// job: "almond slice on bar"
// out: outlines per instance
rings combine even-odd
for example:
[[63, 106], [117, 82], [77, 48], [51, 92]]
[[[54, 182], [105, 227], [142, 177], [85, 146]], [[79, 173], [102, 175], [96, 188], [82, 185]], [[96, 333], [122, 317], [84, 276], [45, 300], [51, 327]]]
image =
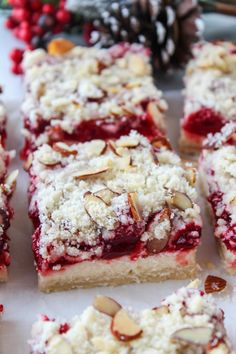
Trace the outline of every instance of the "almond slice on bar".
[[88, 145], [87, 148], [89, 152], [90, 153], [96, 156], [99, 156], [105, 153], [107, 145], [108, 144], [104, 141], [99, 139], [94, 139], [96, 140], [92, 140]]
[[192, 208], [193, 206], [191, 199], [184, 193], [178, 191], [174, 191], [171, 198], [171, 204], [179, 209], [183, 211], [189, 208]]
[[190, 185], [193, 186], [195, 185], [197, 176], [196, 170], [195, 168], [187, 167], [189, 168], [185, 168], [185, 176]]
[[26, 161], [25, 161], [24, 165], [24, 169], [25, 171], [29, 171], [29, 170], [31, 166], [33, 161], [33, 157], [32, 154], [29, 154]]
[[131, 192], [129, 193], [128, 194], [128, 201], [130, 208], [132, 217], [137, 221], [141, 221], [142, 220], [137, 201], [137, 193], [135, 192]]
[[75, 44], [72, 42], [66, 39], [62, 38], [58, 38], [49, 42], [47, 48], [48, 53], [51, 55], [57, 56], [58, 55], [62, 55], [68, 52], [75, 47]]
[[132, 137], [126, 136], [128, 137], [123, 137], [119, 139], [116, 143], [116, 144], [118, 147], [129, 148], [134, 148], [138, 146], [139, 144], [139, 140]]
[[135, 323], [135, 322], [124, 309], [120, 309], [115, 315], [112, 320], [111, 327], [111, 331], [114, 336], [120, 341], [125, 341], [123, 342], [130, 341], [136, 339], [141, 336], [142, 332], [143, 332], [139, 325]]
[[114, 141], [110, 140], [108, 142], [108, 146], [112, 152], [116, 155], [120, 157], [122, 156], [121, 151], [122, 153], [122, 149], [119, 149], [116, 145]]
[[172, 149], [170, 142], [164, 137], [158, 137], [154, 138], [151, 142], [152, 146], [155, 148], [159, 149], [163, 147], [164, 147], [169, 150], [173, 150]]
[[194, 327], [188, 327], [180, 329], [174, 332], [171, 336], [173, 339], [182, 341], [191, 344], [206, 346], [210, 341], [212, 339], [213, 329], [209, 327], [201, 326], [198, 326]]
[[129, 56], [128, 61], [128, 66], [129, 68], [134, 74], [142, 76], [146, 73], [146, 65], [147, 65], [144, 61], [139, 55], [133, 54]]
[[77, 155], [78, 151], [75, 149], [74, 149], [65, 143], [61, 142], [57, 142], [53, 144], [53, 150], [60, 153], [61, 155], [66, 156], [73, 155]]
[[168, 242], [169, 238], [167, 235], [166, 237], [165, 237], [161, 239], [153, 238], [147, 241], [146, 247], [149, 254], [156, 254], [162, 251], [166, 246]]
[[55, 166], [60, 163], [60, 162], [59, 158], [56, 157], [49, 153], [47, 153], [43, 154], [43, 155], [39, 157], [39, 162], [48, 167], [52, 167]]
[[205, 291], [207, 294], [212, 293], [219, 292], [223, 291], [226, 287], [227, 285], [227, 281], [224, 279], [216, 276], [210, 275], [208, 275], [205, 281], [204, 285]]
[[105, 296], [97, 295], [99, 296], [96, 296], [93, 302], [93, 307], [100, 312], [112, 317], [114, 317], [117, 312], [121, 309], [121, 305], [113, 299], [109, 297]]
[[73, 176], [74, 178], [79, 180], [82, 179], [90, 178], [95, 177], [104, 173], [108, 171], [109, 169], [109, 167], [103, 167], [99, 168], [90, 168], [82, 170], [77, 173]]
[[[99, 197], [90, 192], [86, 192], [84, 196], [84, 207], [87, 213], [90, 217], [99, 227], [103, 227], [109, 231], [114, 229], [116, 227], [116, 223], [115, 219], [116, 217], [114, 211], [106, 205], [106, 203]], [[109, 222], [114, 219], [114, 222]], [[97, 213], [99, 209], [100, 213]]]
[[119, 195], [108, 188], [104, 188], [94, 193], [94, 195], [98, 197], [104, 201], [104, 204], [105, 202], [108, 206], [111, 203], [112, 199], [115, 195]]
[[4, 184], [8, 186], [8, 187], [11, 191], [12, 192], [13, 192], [16, 186], [17, 178], [19, 174], [19, 170], [15, 170], [9, 174], [5, 179]]
[[147, 111], [152, 118], [154, 122], [157, 126], [159, 128], [162, 130], [166, 129], [165, 128], [164, 122], [163, 119], [163, 115], [161, 111], [159, 109], [157, 105], [157, 103], [150, 101], [147, 106]]

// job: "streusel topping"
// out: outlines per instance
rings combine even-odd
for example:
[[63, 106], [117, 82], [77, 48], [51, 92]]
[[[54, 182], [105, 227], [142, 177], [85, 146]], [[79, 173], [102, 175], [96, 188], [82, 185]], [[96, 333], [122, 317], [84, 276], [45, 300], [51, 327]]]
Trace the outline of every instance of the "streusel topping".
[[41, 120], [50, 121], [54, 125], [59, 125], [65, 132], [72, 133], [75, 126], [85, 120], [122, 117], [124, 116], [141, 115], [145, 112], [141, 103], [149, 101], [156, 101], [161, 113], [168, 109], [161, 93], [154, 85], [151, 75], [151, 68], [148, 57], [141, 46], [130, 45], [121, 57], [113, 55], [115, 46], [109, 50], [90, 48], [76, 47], [64, 55], [56, 57], [51, 56], [41, 49], [26, 54], [24, 61], [25, 72], [26, 94], [22, 108], [24, 116], [29, 119], [31, 127], [36, 128]]
[[[157, 353], [161, 354], [188, 353], [204, 353], [208, 344], [208, 352], [227, 354], [230, 350], [230, 346], [227, 339], [223, 323], [223, 312], [217, 308], [211, 296], [202, 295], [199, 290], [187, 288], [182, 288], [162, 302], [161, 307], [140, 311], [139, 313], [127, 312], [130, 317], [142, 331], [137, 339], [122, 341], [117, 338], [113, 331], [116, 314], [113, 319], [108, 315], [99, 311], [92, 306], [87, 308], [82, 315], [74, 318], [66, 324], [67, 331], [61, 334], [61, 328], [65, 328], [65, 322], [57, 320], [40, 319], [34, 325], [32, 331], [32, 339], [30, 343], [33, 353], [58, 354], [88, 354], [92, 353], [129, 354]], [[189, 343], [176, 338], [176, 335], [186, 328], [189, 333]], [[199, 331], [199, 327], [204, 336], [204, 344], [200, 344]], [[214, 350], [210, 348], [210, 342], [214, 346]]]
[[222, 114], [223, 118], [227, 120], [236, 119], [236, 102], [235, 98], [236, 94], [236, 46], [229, 42], [219, 42], [215, 43], [204, 42], [194, 46], [194, 57], [187, 66], [187, 74], [185, 78], [186, 87], [185, 92], [186, 99], [185, 108], [185, 116], [204, 107], [212, 108], [214, 110]]
[[[95, 247], [101, 234], [104, 239], [113, 239], [116, 227], [132, 225], [136, 222], [145, 231], [145, 226], [151, 215], [162, 211], [166, 206], [171, 205], [172, 228], [179, 229], [187, 222], [195, 221], [199, 223], [199, 208], [195, 203], [197, 195], [191, 175], [193, 170], [189, 168], [184, 169], [178, 156], [164, 146], [155, 149], [146, 138], [134, 131], [128, 136], [124, 136], [117, 140], [106, 143], [101, 140], [94, 140], [90, 142], [68, 146], [62, 143], [57, 143], [52, 147], [46, 144], [42, 146], [34, 153], [33, 161], [30, 171], [36, 189], [33, 194], [30, 206], [31, 211], [38, 209], [39, 217], [41, 224], [41, 245], [40, 252], [43, 258], [47, 258], [47, 245], [56, 244], [56, 253], [61, 245], [61, 253], [65, 252], [65, 246], [70, 254], [88, 258], [91, 254], [83, 252], [83, 256], [77, 245], [83, 243]], [[160, 216], [160, 223], [150, 233], [147, 229], [143, 236], [143, 242], [151, 237], [163, 238], [163, 233], [170, 231], [170, 220], [166, 220]], [[97, 248], [96, 253], [102, 252]]]

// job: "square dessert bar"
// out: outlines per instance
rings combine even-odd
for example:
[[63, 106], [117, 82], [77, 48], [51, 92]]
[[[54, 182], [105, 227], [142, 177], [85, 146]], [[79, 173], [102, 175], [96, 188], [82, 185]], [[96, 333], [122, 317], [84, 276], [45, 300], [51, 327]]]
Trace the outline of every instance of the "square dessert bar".
[[5, 109], [2, 103], [0, 101], [0, 131], [2, 132], [2, 136], [0, 132], [0, 197], [0, 282], [7, 281], [7, 266], [9, 265], [10, 261], [9, 249], [7, 231], [10, 225], [10, 220], [13, 214], [13, 212], [9, 204], [10, 198], [14, 190], [18, 173], [18, 171], [14, 171], [9, 175], [7, 177], [7, 168], [11, 160], [14, 156], [14, 152], [8, 152], [4, 149], [3, 145], [6, 137], [5, 130], [5, 117], [6, 119]]
[[104, 296], [97, 296], [94, 301], [80, 316], [75, 317], [69, 321], [65, 321], [57, 319], [51, 319], [47, 316], [41, 316], [32, 328], [32, 336], [29, 342], [32, 354], [65, 354], [122, 353], [126, 354], [131, 353], [141, 354], [146, 353], [172, 354], [189, 353], [228, 354], [232, 353], [232, 348], [226, 333], [224, 325], [224, 312], [217, 307], [212, 297], [197, 289], [185, 287], [180, 289], [165, 299], [159, 307], [135, 312], [125, 309], [117, 302], [111, 298]]
[[214, 233], [219, 246], [220, 251], [223, 258], [226, 269], [232, 274], [236, 274], [236, 122], [231, 122], [224, 126], [221, 132], [214, 135], [210, 135], [205, 141], [205, 146], [200, 157], [199, 164], [201, 178], [203, 187], [213, 215], [215, 229]]
[[27, 53], [24, 59], [26, 94], [22, 108], [25, 124], [24, 133], [26, 137], [24, 156], [31, 150], [43, 143], [52, 143], [58, 141], [82, 142], [97, 138], [101, 139], [116, 138], [129, 133], [131, 129], [135, 129], [147, 137], [152, 138], [160, 133], [164, 128], [163, 115], [167, 108], [167, 104], [162, 97], [162, 93], [155, 87], [151, 74], [151, 69], [148, 50], [137, 44], [122, 44], [106, 49], [75, 47], [71, 44], [66, 52], [60, 50], [65, 44], [65, 40], [60, 39], [51, 42], [47, 51], [40, 49]]
[[180, 159], [170, 148], [168, 141], [164, 138], [157, 138], [151, 142], [133, 130], [128, 136], [123, 136], [116, 140], [93, 140], [89, 142], [70, 145], [60, 142], [51, 145], [44, 144], [35, 151], [29, 171], [31, 181], [29, 190], [30, 200], [30, 215], [36, 228], [33, 238], [33, 248], [39, 279], [39, 288], [44, 291], [50, 291], [78, 287], [87, 287], [101, 285], [116, 285], [124, 283], [146, 281], [156, 281], [171, 278], [181, 279], [193, 276], [196, 270], [195, 253], [200, 240], [201, 222], [196, 201], [197, 194], [194, 186], [196, 177], [194, 169], [189, 166], [184, 167]]
[[180, 146], [182, 151], [192, 153], [197, 152], [201, 147], [202, 142], [208, 133], [215, 133], [221, 130], [224, 125], [231, 120], [236, 120], [236, 50], [236, 45], [230, 42], [224, 42], [219, 41], [215, 42], [204, 42], [196, 44], [193, 51], [194, 57], [190, 62], [187, 67], [185, 79], [185, 95], [184, 116], [181, 122], [181, 133]]

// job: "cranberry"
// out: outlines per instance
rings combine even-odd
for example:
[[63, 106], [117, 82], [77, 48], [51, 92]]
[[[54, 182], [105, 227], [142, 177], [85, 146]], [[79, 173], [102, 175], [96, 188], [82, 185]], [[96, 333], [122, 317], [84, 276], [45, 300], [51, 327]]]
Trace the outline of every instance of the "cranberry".
[[61, 9], [57, 11], [56, 16], [57, 19], [59, 23], [66, 24], [70, 22], [71, 16], [70, 12], [64, 9]]
[[1, 303], [0, 305], [0, 312], [1, 314], [4, 310], [4, 307]]
[[5, 23], [5, 27], [9, 29], [11, 29], [15, 28], [16, 24], [15, 20], [10, 16], [6, 19]]
[[28, 29], [23, 29], [25, 28], [19, 30], [19, 38], [25, 42], [28, 43], [30, 43], [32, 36], [31, 30], [30, 32]]
[[53, 14], [55, 10], [55, 7], [51, 4], [44, 4], [42, 10], [43, 13], [46, 14]]
[[41, 0], [33, 0], [35, 1], [30, 1], [30, 8], [34, 11], [41, 10], [42, 6], [42, 4]]
[[15, 20], [19, 22], [23, 21], [28, 20], [30, 16], [30, 12], [28, 10], [21, 8], [13, 8], [12, 12], [12, 16]]
[[10, 56], [11, 60], [15, 62], [16, 63], [20, 63], [22, 60], [24, 52], [24, 50], [16, 48], [15, 48], [10, 52]]
[[209, 133], [215, 133], [219, 131], [220, 131], [224, 124], [224, 119], [220, 114], [209, 108], [201, 108], [201, 109], [189, 115], [183, 124], [183, 129], [190, 133], [198, 135], [205, 137]]
[[70, 328], [68, 324], [66, 323], [62, 324], [61, 324], [59, 329], [59, 333], [61, 334], [66, 333], [69, 329]]
[[13, 63], [11, 67], [12, 74], [13, 73], [17, 75], [21, 75], [23, 73], [21, 65], [17, 63]]

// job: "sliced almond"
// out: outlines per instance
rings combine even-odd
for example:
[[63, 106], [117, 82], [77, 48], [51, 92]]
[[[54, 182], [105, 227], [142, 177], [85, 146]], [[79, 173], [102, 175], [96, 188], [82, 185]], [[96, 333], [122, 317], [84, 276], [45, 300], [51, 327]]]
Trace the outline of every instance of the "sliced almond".
[[103, 227], [108, 230], [113, 230], [116, 226], [116, 217], [112, 209], [108, 207], [104, 201], [99, 197], [95, 195], [90, 192], [86, 192], [84, 196], [84, 207], [87, 213], [91, 218], [99, 227]]
[[121, 157], [122, 155], [121, 153], [122, 149], [118, 149], [118, 148], [114, 142], [115, 141], [109, 140], [108, 142], [108, 146], [113, 153], [118, 156]]
[[169, 150], [172, 150], [172, 148], [169, 141], [164, 137], [163, 137], [159, 136], [161, 137], [157, 137], [153, 139], [151, 143], [153, 147], [159, 149], [164, 147], [165, 148]]
[[160, 252], [164, 249], [168, 242], [168, 237], [160, 239], [155, 238], [148, 240], [146, 246], [147, 250], [149, 254], [156, 254]]
[[74, 174], [74, 178], [80, 180], [78, 179], [83, 179], [95, 177], [102, 174], [103, 173], [107, 172], [109, 169], [109, 167], [103, 167], [101, 168], [90, 168], [79, 171], [75, 176]]
[[139, 325], [135, 323], [135, 322], [124, 309], [120, 309], [115, 315], [112, 320], [111, 327], [111, 331], [114, 336], [119, 340], [124, 342], [129, 341], [136, 339], [141, 336], [142, 332], [143, 332]]
[[141, 56], [136, 54], [131, 54], [128, 60], [128, 66], [131, 71], [137, 75], [143, 76], [146, 72], [146, 68], [147, 64], [144, 61]]
[[137, 221], [141, 221], [142, 220], [141, 215], [139, 211], [139, 207], [137, 201], [137, 193], [135, 192], [132, 192], [128, 193], [128, 201], [130, 208], [132, 217]]
[[96, 296], [93, 302], [93, 307], [100, 312], [108, 315], [112, 317], [114, 317], [117, 312], [121, 309], [121, 305], [111, 298], [110, 297], [98, 295], [99, 296]]
[[165, 315], [169, 313], [169, 309], [168, 306], [164, 305], [159, 307], [153, 308], [153, 311], [155, 311], [155, 315], [156, 314], [160, 316]]
[[194, 168], [189, 168], [191, 167], [187, 168], [186, 168], [185, 172], [185, 176], [187, 180], [191, 186], [194, 186], [196, 182], [196, 169]]
[[8, 186], [10, 188], [11, 192], [15, 189], [16, 185], [17, 178], [19, 174], [19, 170], [15, 170], [9, 174], [5, 179], [4, 184]]
[[208, 275], [205, 281], [204, 285], [205, 291], [207, 294], [212, 293], [219, 292], [223, 291], [226, 287], [227, 285], [227, 281], [224, 279], [216, 276], [210, 275]]
[[171, 200], [171, 204], [179, 209], [183, 211], [189, 208], [192, 208], [193, 205], [191, 199], [184, 193], [178, 191], [174, 191]]
[[118, 159], [117, 159], [115, 163], [117, 167], [121, 170], [125, 170], [125, 171], [129, 169], [131, 166], [132, 165], [131, 156], [128, 155], [121, 157]]
[[132, 137], [126, 136], [128, 137], [123, 137], [116, 141], [116, 145], [119, 147], [130, 148], [134, 148], [138, 146], [139, 144], [139, 140]]
[[72, 42], [66, 39], [62, 38], [58, 38], [49, 42], [47, 48], [49, 54], [52, 55], [56, 56], [58, 55], [62, 55], [68, 52], [73, 48], [75, 47], [75, 44]]
[[183, 328], [174, 332], [171, 337], [176, 340], [178, 340], [191, 344], [206, 346], [210, 341], [212, 337], [213, 331], [213, 329], [209, 327], [199, 326], [197, 327], [191, 327]]
[[50, 167], [55, 166], [60, 163], [60, 162], [59, 158], [55, 157], [52, 154], [48, 153], [43, 154], [45, 155], [40, 156], [39, 161], [41, 163], [46, 166]]
[[117, 196], [117, 193], [115, 193], [111, 190], [108, 188], [104, 188], [94, 193], [94, 195], [99, 197], [100, 198], [108, 205], [111, 203], [112, 199], [116, 194]]
[[92, 154], [96, 156], [99, 156], [105, 153], [107, 145], [105, 141], [104, 140], [96, 139], [92, 141], [91, 141], [88, 146], [87, 148], [90, 154]]
[[150, 101], [147, 106], [147, 111], [149, 115], [150, 115], [157, 127], [161, 129], [161, 130], [165, 130], [165, 126], [163, 118], [163, 114], [159, 109], [157, 105], [157, 103]]
[[236, 195], [230, 202], [230, 204], [235, 205], [236, 205]]
[[33, 158], [32, 154], [29, 154], [27, 159], [24, 164], [24, 169], [25, 171], [29, 171], [30, 168], [32, 164]]
[[75, 149], [74, 149], [65, 143], [61, 142], [57, 142], [53, 144], [53, 150], [60, 153], [61, 155], [66, 156], [73, 155], [77, 155], [78, 151]]

